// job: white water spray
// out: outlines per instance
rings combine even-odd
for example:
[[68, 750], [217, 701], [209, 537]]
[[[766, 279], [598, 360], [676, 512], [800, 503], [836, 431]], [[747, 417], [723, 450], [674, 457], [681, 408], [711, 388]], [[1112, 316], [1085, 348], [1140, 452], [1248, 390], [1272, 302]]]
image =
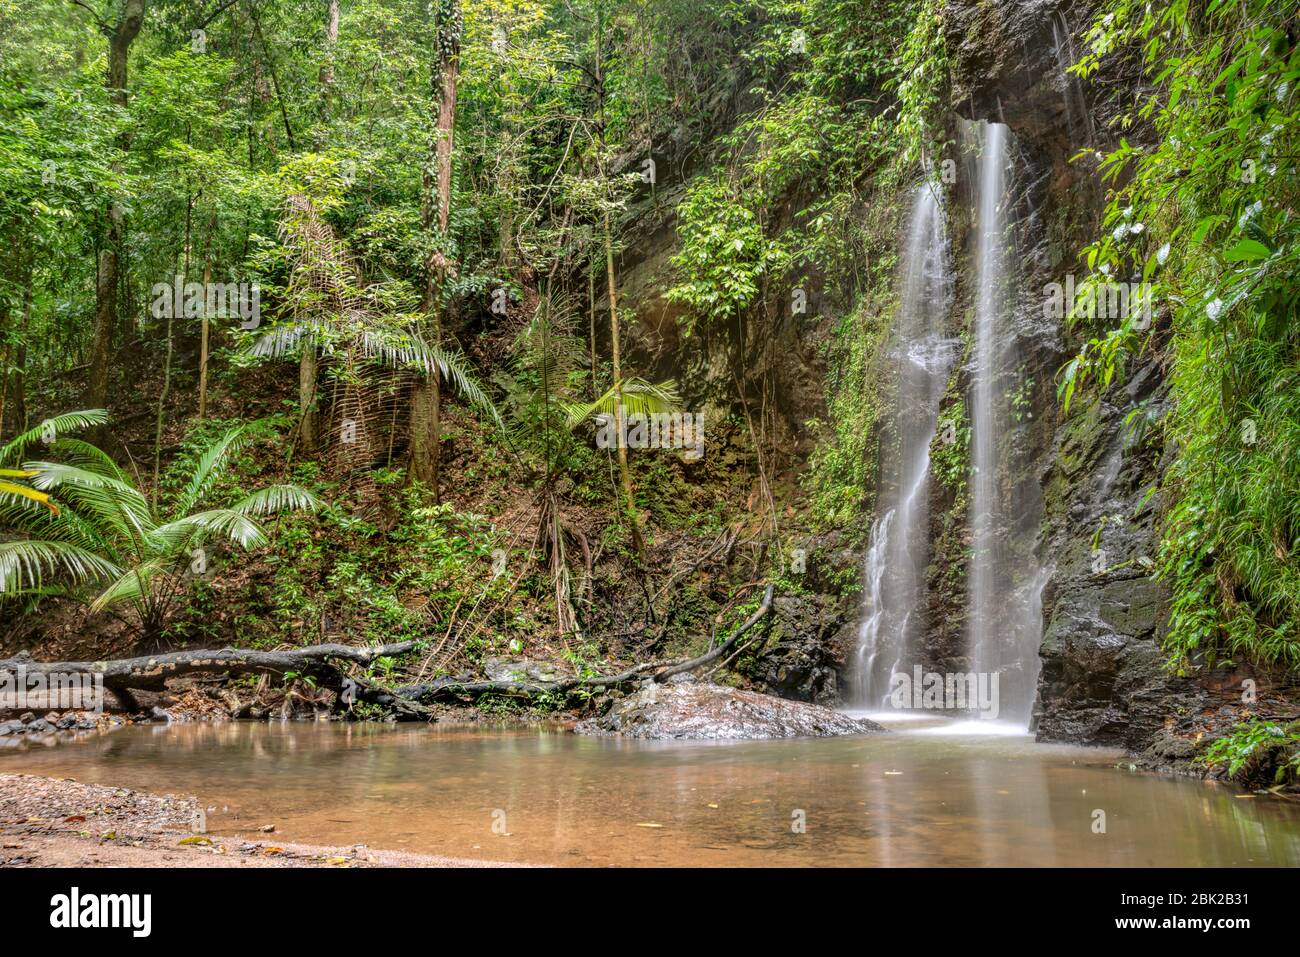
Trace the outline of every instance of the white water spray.
[[902, 264], [900, 305], [891, 330], [893, 344], [890, 353], [897, 384], [892, 432], [882, 459], [880, 491], [865, 567], [863, 612], [850, 682], [858, 704], [882, 707], [890, 693], [890, 675], [916, 657], [924, 618], [924, 572], [928, 559], [928, 499], [931, 444], [935, 437], [938, 409], [955, 353], [955, 342], [944, 337], [944, 322], [951, 296], [951, 278], [943, 209], [936, 186], [926, 183], [916, 191]]
[[1041, 638], [1041, 593], [1047, 577], [1034, 563], [1014, 556], [1007, 540], [1021, 504], [1000, 493], [999, 476], [1012, 426], [1008, 391], [1021, 385], [1009, 372], [1015, 353], [1011, 320], [1014, 304], [1014, 246], [1008, 196], [1010, 161], [1007, 127], [999, 123], [983, 124], [978, 185], [973, 374], [970, 410], [972, 433], [970, 488], [973, 553], [968, 576], [969, 642], [974, 672], [1001, 674], [1001, 715], [1011, 721], [1027, 722], [1032, 710], [1039, 666], [1038, 649]]

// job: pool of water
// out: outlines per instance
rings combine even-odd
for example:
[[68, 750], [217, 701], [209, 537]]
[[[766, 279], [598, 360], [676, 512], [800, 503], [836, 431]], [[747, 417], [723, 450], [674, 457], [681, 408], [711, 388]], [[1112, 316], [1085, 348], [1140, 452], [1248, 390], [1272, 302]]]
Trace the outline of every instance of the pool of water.
[[28, 740], [0, 749], [0, 771], [72, 777], [82, 781], [197, 797], [209, 807], [209, 832], [229, 836], [255, 836], [260, 825], [275, 824], [277, 840], [396, 849], [469, 858], [567, 865], [896, 865], [1155, 866], [1300, 865], [1300, 803], [1193, 780], [1129, 771], [1115, 751], [1038, 744], [1015, 727], [930, 719], [893, 721], [893, 733], [856, 737], [713, 743], [655, 742], [581, 737], [557, 728], [502, 729], [242, 722], [213, 725], [139, 726], [52, 746]]

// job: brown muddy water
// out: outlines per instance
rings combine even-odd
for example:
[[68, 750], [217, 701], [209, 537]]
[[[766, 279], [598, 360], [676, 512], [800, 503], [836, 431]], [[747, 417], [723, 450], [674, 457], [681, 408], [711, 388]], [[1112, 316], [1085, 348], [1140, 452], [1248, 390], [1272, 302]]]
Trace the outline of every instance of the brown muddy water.
[[200, 798], [208, 807], [209, 834], [252, 837], [267, 823], [283, 841], [393, 849], [468, 858], [564, 865], [898, 865], [1151, 866], [1300, 865], [1300, 803], [1193, 780], [1129, 771], [1118, 752], [1034, 743], [1029, 735], [982, 723], [935, 720], [892, 722], [893, 733], [845, 738], [713, 743], [656, 742], [582, 737], [553, 728], [507, 729], [242, 722], [215, 725], [141, 726], [58, 744], [2, 739], [0, 769]]

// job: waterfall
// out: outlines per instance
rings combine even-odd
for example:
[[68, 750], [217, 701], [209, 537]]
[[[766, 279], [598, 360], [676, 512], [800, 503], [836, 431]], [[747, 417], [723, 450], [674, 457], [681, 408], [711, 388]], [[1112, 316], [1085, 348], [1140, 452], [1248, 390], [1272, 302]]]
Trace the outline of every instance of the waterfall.
[[1064, 15], [1059, 11], [1054, 11], [1051, 18], [1053, 45], [1059, 70], [1067, 121], [1071, 143], [1085, 145], [1091, 144], [1095, 138], [1095, 131], [1091, 112], [1088, 107], [1082, 84], [1077, 75], [1070, 72], [1070, 68], [1077, 60], [1072, 38], [1073, 33]]
[[900, 300], [890, 333], [889, 363], [896, 384], [892, 416], [882, 455], [876, 520], [872, 528], [864, 572], [864, 604], [850, 681], [858, 704], [883, 706], [890, 692], [890, 676], [916, 654], [925, 617], [924, 573], [929, 557], [928, 500], [931, 444], [935, 437], [938, 410], [957, 345], [943, 334], [952, 286], [944, 213], [937, 185], [927, 183], [916, 189], [900, 271]]
[[1000, 718], [1028, 722], [1036, 689], [1041, 623], [1041, 592], [1047, 576], [1033, 563], [1012, 553], [1008, 542], [1009, 530], [1020, 518], [1017, 501], [1005, 501], [999, 488], [1000, 465], [1015, 466], [1006, 447], [1011, 427], [1009, 391], [1022, 385], [1014, 377], [1015, 339], [1011, 321], [1015, 303], [1014, 246], [1008, 196], [1010, 161], [1007, 126], [996, 123], [984, 123], [978, 171], [976, 224], [973, 377], [969, 411], [972, 433], [970, 486], [972, 551], [968, 580], [969, 645], [974, 672], [999, 674]]

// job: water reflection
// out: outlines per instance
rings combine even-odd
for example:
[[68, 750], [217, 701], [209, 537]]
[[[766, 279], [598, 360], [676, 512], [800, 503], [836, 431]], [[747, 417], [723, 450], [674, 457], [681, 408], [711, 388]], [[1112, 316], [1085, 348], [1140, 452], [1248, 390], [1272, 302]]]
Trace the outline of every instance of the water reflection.
[[[851, 738], [685, 744], [584, 738], [552, 728], [444, 729], [439, 727], [255, 723], [131, 728], [61, 746], [27, 743], [0, 753], [0, 768], [199, 797], [210, 808], [209, 825], [218, 834], [246, 835], [271, 822], [282, 840], [392, 848], [464, 857], [560, 864], [729, 865], [1191, 865], [1300, 864], [1300, 806], [1196, 781], [1116, 770], [1114, 752], [1036, 744], [1025, 734], [990, 734], [939, 722], [899, 722], [893, 734]], [[1106, 812], [1106, 833], [1093, 833], [1095, 810]]]

